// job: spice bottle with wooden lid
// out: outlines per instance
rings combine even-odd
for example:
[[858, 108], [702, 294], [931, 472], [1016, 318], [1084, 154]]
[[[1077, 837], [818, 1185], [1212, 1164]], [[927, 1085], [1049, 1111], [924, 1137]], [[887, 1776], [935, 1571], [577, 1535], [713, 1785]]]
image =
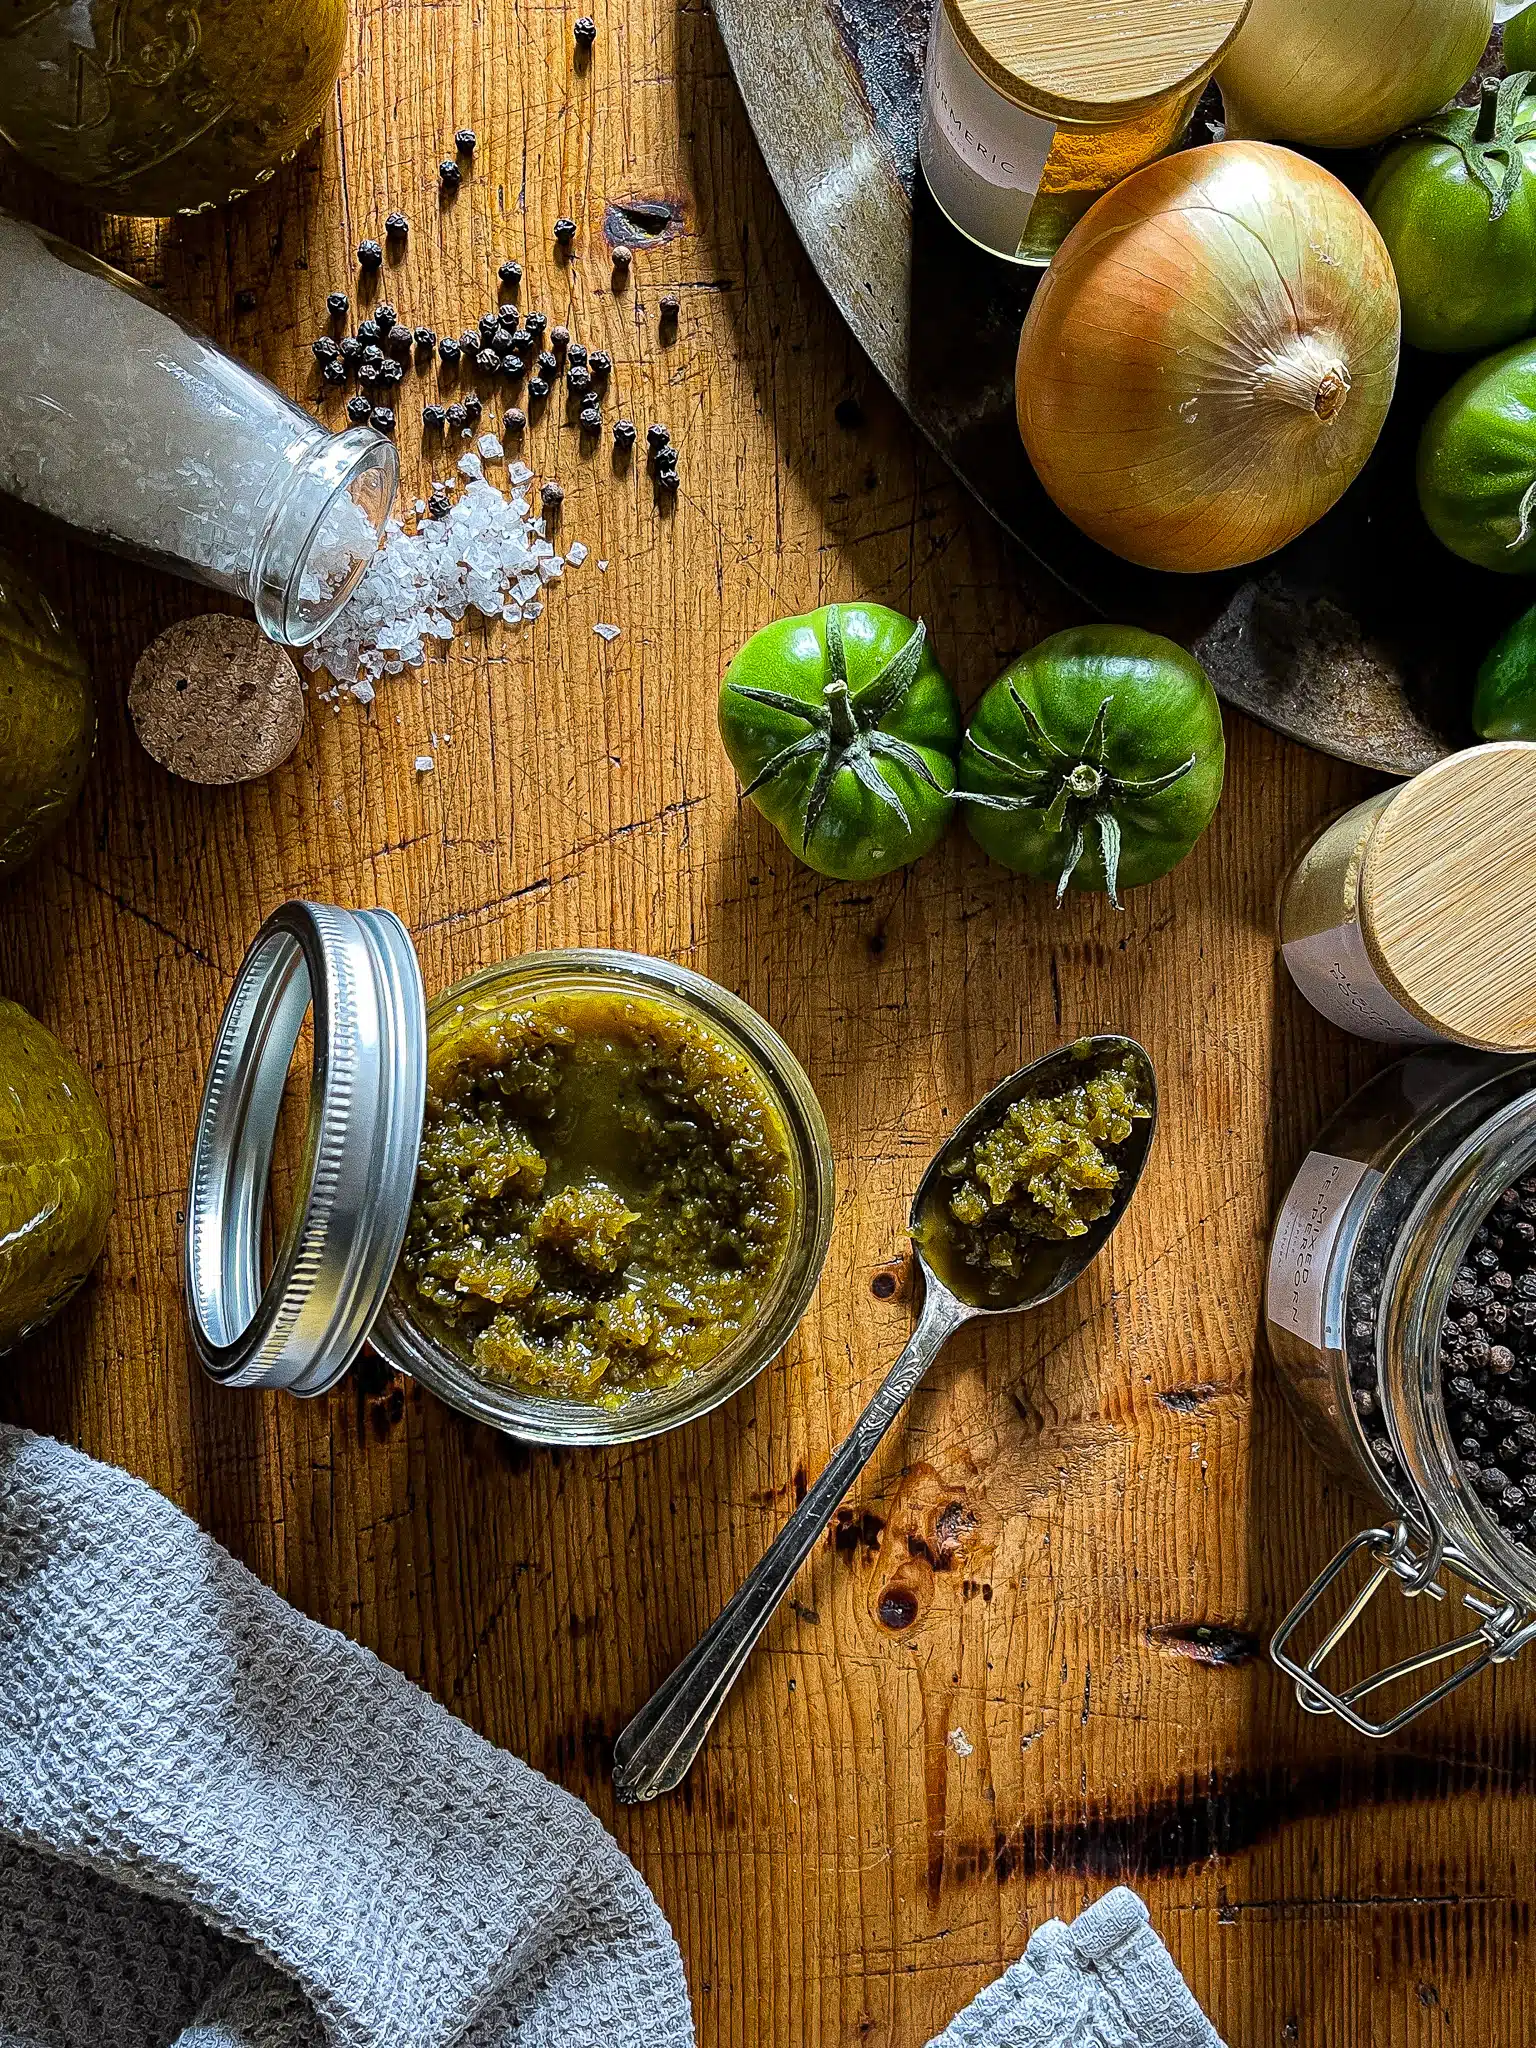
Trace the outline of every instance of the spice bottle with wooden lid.
[[1451, 755], [1405, 784], [1371, 798], [1329, 823], [1298, 857], [1280, 891], [1279, 932], [1285, 963], [1300, 990], [1323, 1015], [1360, 1037], [1396, 1044], [1452, 1043], [1512, 1054], [1536, 1051], [1536, 743], [1509, 740]]
[[1201, 91], [1248, 12], [1249, 0], [1140, 0], [1134, 9], [1103, 6], [1102, 0], [936, 0], [927, 57], [919, 156], [929, 188], [952, 224], [979, 246], [1018, 263], [1043, 266], [1092, 202], [1124, 177], [1167, 152], [1181, 137]]

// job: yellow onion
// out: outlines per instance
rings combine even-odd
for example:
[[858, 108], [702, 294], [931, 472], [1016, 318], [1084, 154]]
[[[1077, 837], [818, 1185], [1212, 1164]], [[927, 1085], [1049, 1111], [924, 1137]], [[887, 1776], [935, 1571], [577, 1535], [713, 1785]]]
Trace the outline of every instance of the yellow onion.
[[1250, 11], [1217, 71], [1230, 137], [1275, 139], [1323, 148], [1369, 147], [1440, 108], [1457, 94], [1476, 68], [1492, 32], [1495, 0], [1252, 0]]
[[1026, 316], [1016, 364], [1019, 430], [1042, 482], [1059, 507], [1091, 537], [1128, 560], [1164, 570], [1198, 572], [1251, 563], [1285, 544], [1324, 514], [1356, 476], [1378, 437], [1394, 389], [1399, 349], [1400, 301], [1388, 251], [1364, 208], [1335, 177], [1303, 157], [1267, 144], [1226, 142], [1177, 154], [1134, 173], [1097, 202], [1059, 249]]

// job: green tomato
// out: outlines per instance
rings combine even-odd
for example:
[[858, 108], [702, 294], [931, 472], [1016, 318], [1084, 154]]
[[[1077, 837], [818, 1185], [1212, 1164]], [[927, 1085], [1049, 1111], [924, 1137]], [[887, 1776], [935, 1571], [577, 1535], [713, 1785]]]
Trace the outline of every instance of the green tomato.
[[1471, 713], [1473, 729], [1483, 740], [1536, 740], [1536, 607], [1517, 619], [1495, 643], [1478, 671]]
[[1497, 348], [1536, 329], [1536, 100], [1530, 72], [1484, 83], [1479, 108], [1454, 108], [1426, 123], [1387, 154], [1367, 188], [1365, 202], [1391, 254], [1402, 300], [1403, 339], [1422, 349], [1445, 352]]
[[1013, 663], [984, 695], [966, 736], [960, 760], [960, 785], [970, 831], [987, 853], [1019, 873], [1056, 880], [1058, 905], [1069, 887], [1105, 891], [1118, 908], [1119, 889], [1139, 886], [1166, 874], [1187, 854], [1210, 822], [1223, 788], [1225, 749], [1220, 705], [1203, 667], [1175, 642], [1141, 629], [1106, 624], [1053, 635]]
[[1526, 6], [1504, 23], [1502, 37], [1503, 59], [1506, 71], [1512, 73], [1519, 71], [1536, 69], [1536, 6]]
[[881, 605], [852, 603], [778, 621], [756, 632], [730, 663], [719, 694], [719, 724], [724, 744], [748, 795], [802, 861], [823, 875], [850, 881], [866, 881], [906, 865], [928, 852], [942, 836], [952, 816], [956, 755], [963, 725], [956, 695], [932, 657], [923, 625]]
[[1418, 498], [1431, 531], [1453, 552], [1482, 567], [1508, 574], [1536, 574], [1536, 342], [1523, 342], [1483, 360], [1464, 373], [1435, 406], [1422, 430], [1417, 459]]

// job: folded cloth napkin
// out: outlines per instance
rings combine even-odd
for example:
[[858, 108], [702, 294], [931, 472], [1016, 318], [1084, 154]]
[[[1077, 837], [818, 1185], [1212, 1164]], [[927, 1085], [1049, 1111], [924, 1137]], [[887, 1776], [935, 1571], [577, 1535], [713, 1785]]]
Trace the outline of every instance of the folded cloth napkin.
[[150, 1487], [50, 1440], [0, 1426], [0, 2048], [495, 2048], [685, 2048], [695, 2039], [678, 1947], [639, 1875], [583, 1804], [478, 1736], [364, 1649], [298, 1614]]
[[1174, 1962], [1149, 1924], [1146, 1906], [1132, 1891], [1117, 1887], [1084, 1911], [1070, 1926], [1058, 1920], [1045, 1923], [1033, 1934], [1021, 1959], [977, 1998], [928, 2048], [1222, 2048], [1221, 2041], [1186, 1986]]

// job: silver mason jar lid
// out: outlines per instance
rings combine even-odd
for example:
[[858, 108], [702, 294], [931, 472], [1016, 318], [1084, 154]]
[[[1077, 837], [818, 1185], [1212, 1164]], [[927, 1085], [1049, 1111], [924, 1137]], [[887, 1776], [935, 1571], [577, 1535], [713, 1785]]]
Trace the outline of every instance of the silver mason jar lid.
[[[359, 1355], [384, 1299], [404, 1240], [418, 1162], [426, 1079], [425, 996], [418, 962], [405, 926], [391, 914], [291, 901], [267, 919], [244, 959], [221, 1020], [204, 1090], [190, 1170], [183, 1280], [193, 1346], [204, 1369], [222, 1384], [319, 1395], [341, 1378]], [[294, 1206], [263, 1287], [261, 1238], [279, 1109], [300, 1030], [312, 1006], [314, 1023], [308, 1130]]]

